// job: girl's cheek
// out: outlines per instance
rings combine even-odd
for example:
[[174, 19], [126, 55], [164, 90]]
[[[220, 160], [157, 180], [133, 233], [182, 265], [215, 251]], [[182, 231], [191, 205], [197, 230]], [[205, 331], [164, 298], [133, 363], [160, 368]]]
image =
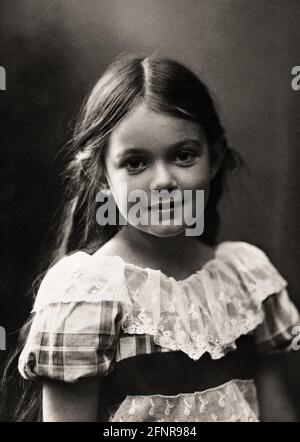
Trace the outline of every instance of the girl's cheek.
[[130, 177], [130, 178], [117, 180], [119, 181], [114, 185], [114, 196], [117, 204], [120, 208], [132, 205], [133, 203], [128, 202], [131, 194], [132, 199], [136, 193], [136, 191], [138, 191], [146, 189], [145, 184], [139, 181], [141, 180], [135, 180]]
[[182, 182], [185, 182], [185, 187], [190, 186], [190, 188], [200, 188], [206, 185], [210, 180], [210, 172], [209, 161], [205, 158], [199, 158], [196, 164], [192, 167], [184, 168], [181, 170], [179, 170], [179, 177], [181, 177]]
[[190, 174], [187, 178], [185, 182], [184, 188], [197, 189], [203, 189], [209, 185], [210, 179], [209, 175], [205, 170], [205, 174], [200, 172], [196, 175], [197, 174]]
[[130, 192], [143, 191], [148, 192], [149, 186], [150, 186], [150, 182], [147, 176], [140, 174], [142, 175], [134, 175], [130, 176], [126, 182], [126, 185], [128, 190], [128, 194], [129, 196]]

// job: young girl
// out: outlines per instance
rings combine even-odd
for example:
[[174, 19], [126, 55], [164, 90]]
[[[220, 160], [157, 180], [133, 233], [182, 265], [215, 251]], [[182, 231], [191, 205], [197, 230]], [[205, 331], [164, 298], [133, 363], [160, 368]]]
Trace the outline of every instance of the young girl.
[[[174, 421], [221, 421], [296, 420], [287, 391], [280, 351], [291, 348], [293, 327], [299, 320], [298, 312], [288, 297], [287, 283], [271, 263], [263, 251], [251, 244], [239, 241], [216, 242], [219, 222], [217, 208], [225, 174], [238, 164], [238, 155], [228, 147], [224, 131], [207, 88], [189, 69], [174, 61], [153, 56], [145, 58], [121, 56], [111, 65], [95, 86], [86, 102], [74, 136], [74, 156], [69, 169], [68, 200], [55, 263], [44, 276], [34, 303], [29, 334], [19, 360], [19, 371], [23, 378], [42, 386], [42, 420], [47, 421]], [[126, 217], [126, 205], [131, 206], [128, 195], [135, 190], [143, 190], [148, 196], [153, 191], [205, 190], [204, 233], [197, 236], [187, 235], [185, 222], [153, 225], [130, 224], [101, 226], [96, 220], [97, 200], [99, 189], [115, 201], [119, 212]], [[174, 210], [159, 210], [172, 218]]]

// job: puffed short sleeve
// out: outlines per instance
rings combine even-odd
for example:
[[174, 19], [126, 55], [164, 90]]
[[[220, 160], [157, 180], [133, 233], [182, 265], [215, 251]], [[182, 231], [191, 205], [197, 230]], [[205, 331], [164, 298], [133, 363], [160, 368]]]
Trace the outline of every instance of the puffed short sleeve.
[[244, 259], [247, 255], [247, 264], [250, 269], [251, 277], [255, 279], [255, 291], [257, 299], [260, 299], [262, 312], [262, 320], [254, 331], [257, 354], [262, 357], [266, 357], [271, 353], [291, 350], [293, 348], [294, 332], [300, 323], [299, 313], [295, 305], [289, 295], [287, 282], [274, 265], [266, 253], [254, 245], [243, 243], [246, 252]]
[[56, 380], [68, 382], [74, 382], [83, 377], [101, 376], [109, 374], [114, 369], [117, 342], [122, 321], [122, 308], [121, 295], [124, 290], [121, 278], [118, 282], [116, 268], [112, 284], [111, 269], [101, 269], [95, 268], [95, 264], [88, 254], [80, 251], [64, 257], [48, 270], [39, 288], [32, 312], [32, 324], [24, 347], [19, 359], [18, 368], [21, 375], [26, 379], [50, 378]]
[[265, 357], [272, 353], [284, 351], [289, 351], [293, 349], [293, 343], [296, 337], [295, 333], [299, 328], [300, 323], [299, 312], [290, 298], [286, 286], [283, 289], [267, 298], [262, 305], [264, 316], [262, 323], [257, 327], [254, 333], [256, 345], [257, 353], [260, 357]]
[[256, 306], [257, 311], [256, 315], [255, 326], [252, 332], [255, 342], [255, 346], [257, 354], [262, 357], [266, 357], [271, 353], [285, 351], [293, 349], [293, 343], [296, 337], [295, 334], [299, 327], [300, 323], [298, 310], [289, 295], [288, 288], [288, 283], [278, 270], [264, 251], [258, 247], [252, 244], [244, 242], [232, 243], [232, 247], [236, 261], [240, 279], [245, 291]]

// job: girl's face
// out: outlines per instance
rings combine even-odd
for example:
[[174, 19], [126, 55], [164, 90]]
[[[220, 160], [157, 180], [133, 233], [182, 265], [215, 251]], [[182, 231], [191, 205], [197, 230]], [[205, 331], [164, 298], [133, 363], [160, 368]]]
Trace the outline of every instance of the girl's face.
[[[206, 138], [200, 126], [193, 122], [150, 110], [144, 104], [140, 104], [129, 114], [111, 134], [105, 158], [106, 177], [113, 196], [123, 217], [131, 224], [127, 215], [131, 208], [137, 202], [129, 202], [128, 197], [132, 191], [144, 191], [149, 197], [148, 202], [151, 206], [150, 194], [154, 190], [159, 191], [164, 190], [180, 192], [183, 200], [184, 190], [197, 190], [203, 189], [207, 201], [211, 176], [209, 150]], [[174, 236], [183, 232], [186, 227], [183, 216], [177, 226], [172, 222], [173, 212], [168, 211], [163, 214], [171, 219], [168, 225], [161, 224], [157, 225], [135, 225], [134, 227], [144, 232], [159, 236]], [[191, 192], [193, 196], [191, 204], [195, 215], [195, 192]], [[143, 208], [147, 212], [151, 211], [148, 206]], [[164, 201], [169, 199], [164, 197]]]

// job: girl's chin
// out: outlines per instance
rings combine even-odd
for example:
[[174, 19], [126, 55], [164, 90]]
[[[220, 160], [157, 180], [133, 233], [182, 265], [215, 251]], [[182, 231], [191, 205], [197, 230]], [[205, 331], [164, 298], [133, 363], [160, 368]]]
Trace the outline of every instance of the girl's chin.
[[186, 226], [180, 225], [165, 225], [145, 226], [139, 225], [134, 227], [138, 228], [137, 229], [148, 234], [154, 235], [160, 237], [169, 237], [176, 236], [184, 232], [186, 228]]

